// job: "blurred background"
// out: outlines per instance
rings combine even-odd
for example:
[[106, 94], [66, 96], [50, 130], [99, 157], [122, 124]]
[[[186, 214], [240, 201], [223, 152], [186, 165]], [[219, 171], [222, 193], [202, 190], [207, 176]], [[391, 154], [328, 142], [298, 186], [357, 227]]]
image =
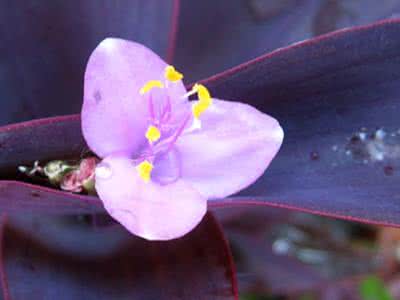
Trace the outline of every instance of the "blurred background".
[[286, 299], [307, 300], [379, 300], [400, 299], [399, 263], [400, 255], [400, 229], [370, 226], [346, 221], [325, 218], [308, 214], [288, 212], [280, 209], [256, 209], [250, 208], [241, 210], [229, 209], [221, 211], [217, 216], [222, 221], [225, 232], [231, 244], [236, 264], [241, 299], [246, 300]]

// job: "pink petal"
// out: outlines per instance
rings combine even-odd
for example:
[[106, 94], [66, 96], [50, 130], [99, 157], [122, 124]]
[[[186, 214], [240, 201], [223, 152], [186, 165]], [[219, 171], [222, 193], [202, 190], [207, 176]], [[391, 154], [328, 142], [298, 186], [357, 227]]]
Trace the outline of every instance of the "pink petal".
[[[145, 46], [132, 42], [114, 38], [107, 38], [101, 42], [91, 55], [85, 72], [84, 101], [82, 112], [82, 128], [84, 136], [89, 146], [97, 155], [104, 157], [116, 152], [132, 154], [144, 143], [144, 134], [147, 127], [149, 117], [147, 99], [139, 95], [140, 88], [149, 80], [164, 80], [164, 70], [166, 63], [158, 56]], [[163, 90], [175, 103], [183, 101], [181, 97], [186, 91], [183, 85], [180, 81], [179, 83], [171, 84], [169, 88]]]
[[96, 189], [100, 198], [103, 202], [105, 208], [109, 213], [113, 217], [132, 233], [149, 240], [167, 240], [181, 237], [193, 229], [201, 220], [205, 214], [207, 209], [207, 201], [195, 190], [181, 180], [176, 181], [175, 183], [163, 186], [151, 181], [146, 183], [139, 177], [132, 161], [125, 157], [114, 155], [105, 158], [96, 170]]
[[263, 174], [282, 144], [284, 133], [278, 122], [271, 117], [246, 104], [218, 100], [214, 99], [214, 104], [201, 116], [202, 128], [191, 133], [187, 133], [178, 140], [176, 148], [181, 158], [181, 175], [183, 180], [189, 183], [199, 191], [205, 198], [221, 198], [235, 193], [247, 187]]

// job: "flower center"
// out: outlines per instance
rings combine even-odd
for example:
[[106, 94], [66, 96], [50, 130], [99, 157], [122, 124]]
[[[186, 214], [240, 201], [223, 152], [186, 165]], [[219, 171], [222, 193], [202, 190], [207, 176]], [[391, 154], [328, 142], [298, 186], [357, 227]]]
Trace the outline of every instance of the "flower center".
[[[167, 66], [164, 73], [165, 81], [153, 80], [149, 81], [139, 90], [139, 94], [143, 96], [147, 102], [150, 119], [150, 124], [145, 134], [148, 144], [146, 149], [137, 161], [139, 162], [136, 166], [139, 175], [145, 182], [149, 182], [151, 178], [151, 174], [154, 168], [154, 162], [157, 155], [163, 154], [168, 154], [172, 149], [178, 139], [185, 131], [189, 131], [201, 128], [200, 116], [212, 105], [212, 99], [207, 88], [200, 84], [195, 84], [191, 90], [181, 97], [188, 99], [191, 95], [198, 94], [198, 100], [193, 103], [191, 111], [187, 112], [178, 123], [171, 121], [172, 114], [173, 110], [170, 97], [166, 94], [164, 106], [156, 111], [155, 106], [160, 108], [160, 105], [153, 103], [153, 97], [151, 93], [153, 89], [167, 89], [170, 84], [174, 84], [181, 81], [184, 76], [172, 66]], [[188, 128], [189, 121], [192, 121], [192, 125]]]

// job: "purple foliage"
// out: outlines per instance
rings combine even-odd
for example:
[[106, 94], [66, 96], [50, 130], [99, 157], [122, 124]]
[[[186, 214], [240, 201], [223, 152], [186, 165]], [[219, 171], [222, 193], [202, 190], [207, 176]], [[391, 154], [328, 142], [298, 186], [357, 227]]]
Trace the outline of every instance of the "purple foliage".
[[[176, 55], [174, 49], [179, 1], [133, 1], [127, 6], [118, 1], [74, 1], [39, 4], [0, 3], [1, 28], [0, 33], [6, 43], [0, 45], [1, 62], [0, 77], [1, 97], [5, 100], [0, 115], [2, 124], [39, 117], [78, 112], [81, 104], [83, 83], [81, 79], [89, 53], [99, 41], [110, 35], [140, 41], [170, 61], [174, 55], [176, 64], [194, 81], [259, 56], [263, 56], [203, 81], [216, 97], [246, 102], [280, 120], [287, 137], [280, 154], [263, 177], [245, 191], [228, 199], [210, 202], [210, 210], [242, 206], [275, 206], [357, 221], [400, 227], [398, 185], [400, 173], [399, 156], [400, 135], [398, 122], [400, 83], [400, 21], [389, 20], [364, 27], [343, 30], [265, 54], [280, 47], [340, 28], [367, 23], [387, 17], [394, 17], [399, 8], [397, 1], [364, 1], [316, 0], [270, 1], [253, 0], [213, 1], [212, 11], [205, 1], [182, 1]], [[76, 299], [120, 298], [175, 299], [237, 299], [236, 278], [228, 246], [220, 229], [210, 213], [193, 232], [181, 239], [167, 242], [148, 242], [131, 236], [120, 226], [106, 219], [107, 226], [98, 225], [104, 210], [98, 197], [73, 194], [35, 184], [22, 182], [16, 171], [19, 165], [54, 159], [79, 158], [89, 151], [80, 131], [80, 116], [72, 115], [0, 127], [0, 210], [9, 215], [7, 222], [3, 215], [0, 233], [0, 281], [5, 299], [43, 298]], [[278, 264], [279, 277], [293, 280], [292, 273], [309, 275], [297, 286], [310, 286], [317, 277], [288, 259]], [[256, 271], [270, 279], [276, 291], [283, 293], [286, 287], [267, 270], [261, 268]], [[256, 248], [254, 257], [278, 262], [271, 253]], [[325, 298], [341, 296], [331, 290], [326, 291]], [[256, 241], [249, 239], [241, 242], [257, 247]], [[251, 263], [257, 267], [257, 258]]]

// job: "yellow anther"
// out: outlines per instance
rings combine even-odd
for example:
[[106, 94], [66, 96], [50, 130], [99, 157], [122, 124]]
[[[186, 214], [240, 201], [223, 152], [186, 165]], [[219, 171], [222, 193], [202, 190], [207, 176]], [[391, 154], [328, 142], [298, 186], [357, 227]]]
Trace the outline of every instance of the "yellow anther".
[[140, 90], [139, 93], [142, 95], [150, 91], [151, 89], [156, 88], [164, 88], [164, 84], [161, 81], [157, 80], [150, 80], [152, 81], [148, 81]]
[[156, 127], [152, 125], [150, 126], [149, 126], [145, 135], [149, 142], [155, 142], [159, 140], [161, 136], [160, 130]]
[[212, 105], [212, 99], [210, 94], [208, 90], [204, 85], [200, 84], [195, 84], [192, 89], [190, 93], [197, 93], [198, 95], [199, 100], [193, 104], [192, 109], [193, 116], [197, 119], [199, 119], [200, 115], [205, 111], [207, 110], [210, 105]]
[[205, 111], [206, 111], [209, 106], [209, 104], [199, 101], [198, 101], [193, 104], [192, 109], [193, 116], [197, 119], [199, 119], [200, 115]]
[[208, 105], [208, 106], [212, 104], [212, 99], [210, 94], [208, 90], [204, 85], [200, 84], [195, 84], [192, 89], [193, 91], [197, 92], [198, 96], [200, 102], [209, 104]]
[[183, 78], [183, 74], [177, 71], [176, 70], [173, 66], [170, 65], [165, 68], [165, 77], [168, 81], [175, 82], [179, 81], [180, 80]]
[[153, 164], [146, 160], [145, 160], [136, 166], [137, 172], [138, 170], [139, 175], [143, 180], [145, 183], [149, 182], [151, 177], [151, 173], [153, 169]]

